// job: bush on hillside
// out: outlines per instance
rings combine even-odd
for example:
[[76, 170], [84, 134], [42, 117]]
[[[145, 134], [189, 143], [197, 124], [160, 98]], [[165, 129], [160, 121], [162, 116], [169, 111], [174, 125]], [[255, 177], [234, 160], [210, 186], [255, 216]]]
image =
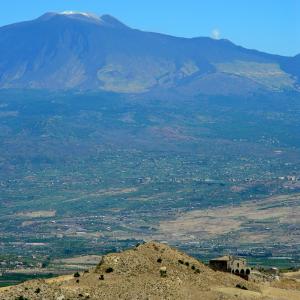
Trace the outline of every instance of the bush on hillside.
[[75, 273], [74, 274], [75, 279], [76, 277], [80, 277], [80, 276], [79, 272], [77, 272]]
[[110, 273], [114, 271], [115, 270], [111, 267], [107, 268], [105, 271], [106, 273]]

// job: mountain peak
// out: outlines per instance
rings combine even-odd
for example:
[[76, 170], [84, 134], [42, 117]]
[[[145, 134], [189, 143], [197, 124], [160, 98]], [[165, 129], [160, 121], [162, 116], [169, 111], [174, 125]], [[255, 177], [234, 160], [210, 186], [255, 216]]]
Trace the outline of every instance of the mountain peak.
[[72, 19], [83, 21], [93, 22], [103, 26], [117, 28], [127, 28], [127, 26], [115, 18], [111, 16], [106, 14], [101, 16], [95, 15], [97, 14], [87, 12], [71, 11], [65, 11], [57, 13], [55, 12], [50, 12], [46, 13], [39, 18], [39, 20], [47, 21], [48, 20], [53, 18], [54, 17], [60, 16]]
[[122, 93], [142, 93], [175, 89], [189, 95], [194, 95], [199, 93], [214, 94], [245, 94], [264, 89], [268, 91], [292, 89], [297, 91], [300, 78], [299, 67], [299, 57], [291, 58], [284, 58], [242, 48], [225, 39], [215, 40], [207, 37], [187, 38], [178, 38], [167, 35], [131, 29], [112, 16], [108, 15], [97, 15], [87, 12], [66, 11], [62, 12], [50, 12], [35, 20], [5, 26], [0, 29], [0, 87], [21, 87], [30, 88], [100, 90]]
[[107, 25], [114, 27], [118, 27], [119, 28], [124, 27], [128, 27], [123, 23], [119, 21], [119, 20], [112, 16], [107, 14], [105, 14], [100, 17], [100, 20]]
[[99, 20], [100, 20], [100, 17], [95, 14], [91, 13], [84, 12], [70, 11], [64, 11], [60, 13], [58, 13], [59, 15], [74, 16], [81, 16], [94, 19]]

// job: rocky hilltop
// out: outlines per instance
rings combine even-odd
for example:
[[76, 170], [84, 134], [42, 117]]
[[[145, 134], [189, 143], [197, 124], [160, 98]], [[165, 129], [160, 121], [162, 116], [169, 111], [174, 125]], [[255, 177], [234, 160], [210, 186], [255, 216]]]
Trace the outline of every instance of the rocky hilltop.
[[114, 253], [104, 256], [96, 268], [85, 272], [46, 280], [39, 280], [29, 281], [19, 285], [0, 289], [0, 299], [31, 299], [59, 300], [70, 299], [203, 299], [207, 300], [218, 299], [268, 299], [287, 300], [300, 299], [300, 283], [290, 278], [275, 284], [270, 283], [266, 284], [250, 282], [228, 273], [217, 272], [212, 270], [196, 259], [191, 257], [164, 244], [150, 242], [120, 253]]

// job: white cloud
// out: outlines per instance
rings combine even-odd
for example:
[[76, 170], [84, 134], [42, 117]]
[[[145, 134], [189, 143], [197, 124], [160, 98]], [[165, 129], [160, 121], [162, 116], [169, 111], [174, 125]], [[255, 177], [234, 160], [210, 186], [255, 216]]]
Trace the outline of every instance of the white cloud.
[[220, 39], [221, 34], [219, 30], [219, 29], [216, 28], [212, 30], [211, 35], [213, 39]]

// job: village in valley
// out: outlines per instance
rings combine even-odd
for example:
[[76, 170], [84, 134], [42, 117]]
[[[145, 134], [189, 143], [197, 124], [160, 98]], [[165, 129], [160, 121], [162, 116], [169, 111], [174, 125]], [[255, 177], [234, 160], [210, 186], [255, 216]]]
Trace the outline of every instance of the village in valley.
[[[255, 103], [261, 104], [261, 97], [252, 97], [245, 108], [237, 99], [200, 97], [190, 102], [188, 107], [182, 102], [156, 101], [137, 101], [131, 98], [124, 99], [110, 94], [78, 94], [74, 93], [58, 94], [34, 92], [22, 93], [26, 106], [18, 100], [21, 96], [15, 91], [0, 91], [1, 110], [0, 127], [4, 136], [15, 131], [14, 138], [8, 143], [0, 143], [0, 167], [1, 204], [0, 209], [1, 230], [0, 235], [0, 285], [7, 285], [38, 277], [47, 277], [76, 270], [78, 266], [73, 264], [63, 269], [55, 261], [81, 256], [92, 255], [101, 256], [107, 253], [128, 249], [139, 242], [153, 240], [166, 242], [207, 263], [213, 258], [225, 255], [241, 256], [247, 259], [249, 265], [264, 268], [276, 267], [283, 270], [299, 268], [299, 225], [300, 161], [298, 136], [293, 134], [299, 110], [293, 108], [300, 104], [295, 96], [264, 96], [265, 105], [272, 101], [272, 111], [257, 111], [250, 109]], [[278, 122], [284, 122], [288, 134], [277, 129]], [[35, 143], [35, 147], [28, 151], [28, 143]], [[260, 124], [264, 124], [264, 133], [259, 133]], [[252, 131], [248, 130], [249, 123], [256, 127]], [[226, 109], [226, 116], [221, 112]]]

